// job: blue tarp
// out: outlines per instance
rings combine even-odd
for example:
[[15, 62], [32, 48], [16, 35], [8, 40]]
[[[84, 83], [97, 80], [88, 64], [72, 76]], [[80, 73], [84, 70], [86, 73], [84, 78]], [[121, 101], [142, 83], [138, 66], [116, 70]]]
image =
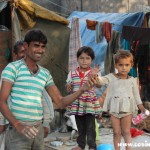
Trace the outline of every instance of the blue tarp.
[[[99, 13], [83, 12], [75, 11], [71, 13], [71, 14], [68, 18], [71, 23], [72, 18], [74, 17], [79, 18], [80, 29], [80, 33], [83, 47], [84, 46], [89, 46], [93, 48], [96, 57], [93, 64], [97, 64], [101, 66], [100, 67], [102, 74], [104, 73], [104, 61], [106, 52], [107, 44], [107, 43], [104, 37], [100, 44], [99, 42], [98, 45], [95, 41], [95, 37], [96, 33], [95, 30], [91, 30], [87, 29], [86, 24], [86, 19], [91, 20], [95, 20], [101, 22], [107, 21], [113, 24], [113, 30], [119, 31], [121, 35], [122, 27], [126, 25], [129, 26], [134, 26], [139, 27], [142, 25], [144, 17], [144, 13], [143, 12], [129, 13]], [[122, 44], [122, 39], [121, 41], [121, 46]]]

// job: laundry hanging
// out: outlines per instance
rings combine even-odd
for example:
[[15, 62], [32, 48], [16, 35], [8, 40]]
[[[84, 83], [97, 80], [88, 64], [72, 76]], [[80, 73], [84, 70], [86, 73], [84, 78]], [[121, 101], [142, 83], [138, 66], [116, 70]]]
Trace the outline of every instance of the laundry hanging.
[[105, 22], [101, 22], [89, 20], [88, 19], [86, 20], [87, 28], [91, 30], [96, 30], [96, 41], [98, 42], [99, 41], [100, 42], [102, 38], [103, 35], [105, 37], [107, 42], [108, 42], [112, 39], [111, 38], [112, 24], [106, 21]]
[[145, 85], [149, 83], [150, 83], [150, 70], [148, 69], [150, 66], [150, 35], [150, 28], [137, 27], [127, 26], [123, 26], [122, 33], [122, 37], [128, 41], [132, 44], [132, 51], [131, 51], [133, 54], [135, 59], [134, 60], [134, 64], [137, 68], [138, 66], [138, 72], [139, 76], [140, 84]]
[[69, 48], [69, 71], [72, 70], [74, 70], [78, 66], [76, 54], [78, 50], [82, 45], [81, 40], [79, 29], [79, 19], [77, 18], [72, 18], [71, 29], [70, 37]]
[[113, 56], [120, 48], [120, 33], [118, 31], [112, 30], [112, 24], [106, 21], [104, 22], [100, 22], [96, 21], [86, 20], [87, 26], [87, 28], [92, 30], [96, 30], [96, 43], [100, 43], [101, 42], [103, 37], [105, 37], [106, 40], [108, 44], [106, 52], [106, 54], [104, 62], [104, 73], [107, 74], [111, 72], [115, 72]]
[[135, 27], [131, 26], [123, 26], [122, 33], [122, 37], [128, 41], [131, 42], [139, 40], [141, 42], [139, 43], [143, 45], [145, 44], [149, 44], [150, 42], [150, 35], [149, 37], [150, 33], [150, 28]]

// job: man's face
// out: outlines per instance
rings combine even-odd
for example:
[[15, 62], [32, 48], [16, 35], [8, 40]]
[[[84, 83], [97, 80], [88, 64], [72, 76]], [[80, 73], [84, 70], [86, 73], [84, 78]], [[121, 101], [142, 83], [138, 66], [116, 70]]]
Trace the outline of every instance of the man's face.
[[27, 58], [33, 61], [36, 62], [40, 61], [45, 52], [46, 46], [45, 44], [38, 42], [32, 42], [29, 44], [25, 43], [24, 45], [26, 50], [26, 57], [29, 57]]
[[18, 60], [19, 60], [25, 57], [25, 49], [23, 45], [19, 45], [18, 47], [18, 51], [16, 55], [15, 53], [15, 59]]

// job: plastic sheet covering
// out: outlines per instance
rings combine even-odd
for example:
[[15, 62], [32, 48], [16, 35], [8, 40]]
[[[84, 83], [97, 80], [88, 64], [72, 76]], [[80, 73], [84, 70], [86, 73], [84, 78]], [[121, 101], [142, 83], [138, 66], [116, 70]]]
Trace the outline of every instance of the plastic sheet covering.
[[[124, 25], [140, 27], [142, 25], [144, 17], [144, 13], [143, 12], [129, 13], [99, 13], [85, 12], [73, 11], [68, 18], [70, 21], [71, 22], [71, 21], [74, 17], [79, 18], [80, 32], [82, 43], [83, 46], [88, 46], [92, 47], [95, 53], [96, 57], [93, 63], [93, 65], [95, 64], [99, 64], [100, 66], [101, 72], [103, 75], [104, 62], [106, 51], [108, 45], [105, 38], [103, 38], [101, 42], [97, 44], [95, 40], [96, 36], [96, 31], [94, 30], [89, 30], [86, 25], [86, 19], [92, 20], [94, 21], [103, 22], [107, 21], [111, 23], [112, 23], [112, 30], [115, 30], [121, 33], [120, 34], [121, 36], [122, 28]], [[71, 23], [70, 22], [69, 27], [71, 26]], [[121, 46], [122, 44], [122, 39], [121, 41]]]
[[4, 1], [0, 0], [0, 13], [7, 5], [7, 1]]
[[[73, 11], [68, 18], [70, 22], [69, 27], [71, 26], [71, 22], [74, 17], [79, 18], [80, 32], [82, 43], [83, 46], [88, 46], [92, 47], [95, 53], [95, 57], [96, 56], [93, 62], [93, 67], [95, 63], [96, 65], [97, 63], [100, 67], [100, 69], [103, 76], [104, 74], [104, 61], [106, 56], [106, 52], [108, 44], [105, 38], [103, 38], [101, 42], [97, 44], [95, 39], [96, 37], [96, 31], [94, 30], [89, 30], [86, 25], [86, 19], [95, 21], [102, 22], [108, 21], [108, 22], [112, 23], [112, 29], [119, 32], [121, 37], [122, 28], [124, 25], [140, 27], [142, 25], [144, 17], [144, 13], [143, 12], [127, 13], [102, 13], [96, 12], [98, 13], [87, 12], [85, 12]], [[97, 90], [97, 96], [101, 95], [101, 91], [105, 90], [105, 88], [101, 88], [100, 90]], [[121, 41], [120, 45], [122, 46], [123, 45], [122, 40], [119, 41]]]
[[13, 42], [15, 43], [19, 40], [21, 40], [21, 31], [19, 30], [20, 28], [20, 23], [16, 12], [14, 10], [13, 24], [13, 30], [14, 34], [13, 39], [14, 37]]
[[61, 16], [60, 16], [55, 13], [40, 6], [36, 4], [29, 0], [15, 0], [15, 3], [14, 3], [18, 13], [18, 16], [21, 26], [22, 29], [31, 28], [36, 24], [36, 18], [40, 18], [45, 19], [52, 21], [54, 21], [67, 25], [69, 24], [69, 21], [65, 18]]

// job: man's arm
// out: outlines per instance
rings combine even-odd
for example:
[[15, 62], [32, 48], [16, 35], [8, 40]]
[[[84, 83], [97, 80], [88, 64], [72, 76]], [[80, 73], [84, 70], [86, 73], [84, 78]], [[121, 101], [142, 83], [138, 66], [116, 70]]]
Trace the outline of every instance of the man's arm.
[[53, 101], [58, 107], [63, 108], [64, 108], [70, 104], [79, 97], [86, 91], [93, 87], [93, 86], [96, 82], [97, 81], [93, 78], [90, 78], [92, 79], [88, 79], [90, 80], [84, 84], [79, 90], [74, 93], [64, 97], [63, 98], [60, 92], [56, 86], [55, 85], [51, 85], [47, 90], [48, 94], [49, 94]]
[[0, 92], [0, 110], [6, 119], [9, 120], [12, 125], [16, 124], [14, 123], [17, 122], [16, 118], [14, 117], [7, 104], [7, 100], [10, 94], [12, 87], [12, 83], [6, 81], [2, 81], [2, 84]]

